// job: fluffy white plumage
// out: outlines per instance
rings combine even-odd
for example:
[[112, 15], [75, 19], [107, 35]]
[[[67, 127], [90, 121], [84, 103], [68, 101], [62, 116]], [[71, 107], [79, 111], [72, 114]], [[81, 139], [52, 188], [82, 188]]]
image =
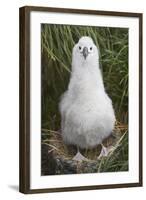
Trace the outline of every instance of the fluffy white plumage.
[[92, 148], [102, 143], [103, 140], [110, 135], [114, 127], [115, 120], [115, 116], [111, 100], [105, 91], [101, 72], [99, 66], [99, 53], [98, 49], [91, 38], [85, 36], [80, 39], [78, 43], [74, 46], [72, 56], [72, 70], [70, 80], [67, 91], [63, 94], [59, 105], [60, 109], [61, 117], [61, 125], [63, 141], [67, 144], [72, 144], [76, 145], [81, 148]]

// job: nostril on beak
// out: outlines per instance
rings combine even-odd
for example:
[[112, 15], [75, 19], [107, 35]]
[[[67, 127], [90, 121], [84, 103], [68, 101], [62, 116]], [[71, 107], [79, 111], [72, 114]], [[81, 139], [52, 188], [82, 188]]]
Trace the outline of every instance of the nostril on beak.
[[83, 49], [83, 55], [85, 59], [86, 59], [86, 58], [88, 55], [88, 49], [89, 48], [85, 47]]

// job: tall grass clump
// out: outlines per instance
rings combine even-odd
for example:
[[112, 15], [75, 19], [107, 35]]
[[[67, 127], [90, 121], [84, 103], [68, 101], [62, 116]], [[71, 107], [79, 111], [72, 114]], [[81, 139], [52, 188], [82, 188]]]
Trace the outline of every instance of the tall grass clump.
[[[99, 47], [100, 51], [100, 65], [103, 75], [104, 82], [105, 88], [108, 94], [113, 102], [114, 109], [116, 114], [117, 122], [127, 127], [128, 123], [128, 29], [124, 28], [93, 27], [77, 26], [66, 25], [42, 24], [41, 29], [41, 68], [42, 72], [41, 87], [41, 100], [42, 130], [47, 130], [56, 131], [60, 129], [60, 117], [58, 107], [59, 100], [61, 95], [67, 88], [68, 83], [70, 75], [71, 67], [72, 48], [78, 41], [80, 37], [85, 36], [90, 36], [94, 40], [95, 44]], [[117, 149], [113, 154], [113, 155], [100, 165], [100, 171], [111, 171], [124, 170], [128, 169], [128, 131], [126, 134]], [[50, 136], [48, 135], [42, 135], [42, 141]]]

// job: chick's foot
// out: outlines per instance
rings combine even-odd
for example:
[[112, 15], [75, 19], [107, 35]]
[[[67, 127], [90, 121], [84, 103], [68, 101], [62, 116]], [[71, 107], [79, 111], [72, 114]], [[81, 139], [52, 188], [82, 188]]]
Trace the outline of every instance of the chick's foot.
[[77, 153], [73, 158], [74, 161], [80, 161], [78, 162], [87, 161], [89, 160], [85, 157], [78, 151]]
[[97, 159], [101, 159], [103, 157], [107, 157], [109, 154], [113, 149], [113, 147], [112, 146], [108, 147], [106, 147], [102, 144], [101, 143], [102, 148], [100, 154]]

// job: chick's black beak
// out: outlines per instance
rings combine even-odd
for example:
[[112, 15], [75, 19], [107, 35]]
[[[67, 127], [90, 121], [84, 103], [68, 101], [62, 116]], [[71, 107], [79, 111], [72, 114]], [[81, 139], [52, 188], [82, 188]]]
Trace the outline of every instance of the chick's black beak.
[[86, 59], [86, 58], [88, 55], [88, 49], [89, 48], [85, 47], [83, 49], [83, 55], [85, 59]]

